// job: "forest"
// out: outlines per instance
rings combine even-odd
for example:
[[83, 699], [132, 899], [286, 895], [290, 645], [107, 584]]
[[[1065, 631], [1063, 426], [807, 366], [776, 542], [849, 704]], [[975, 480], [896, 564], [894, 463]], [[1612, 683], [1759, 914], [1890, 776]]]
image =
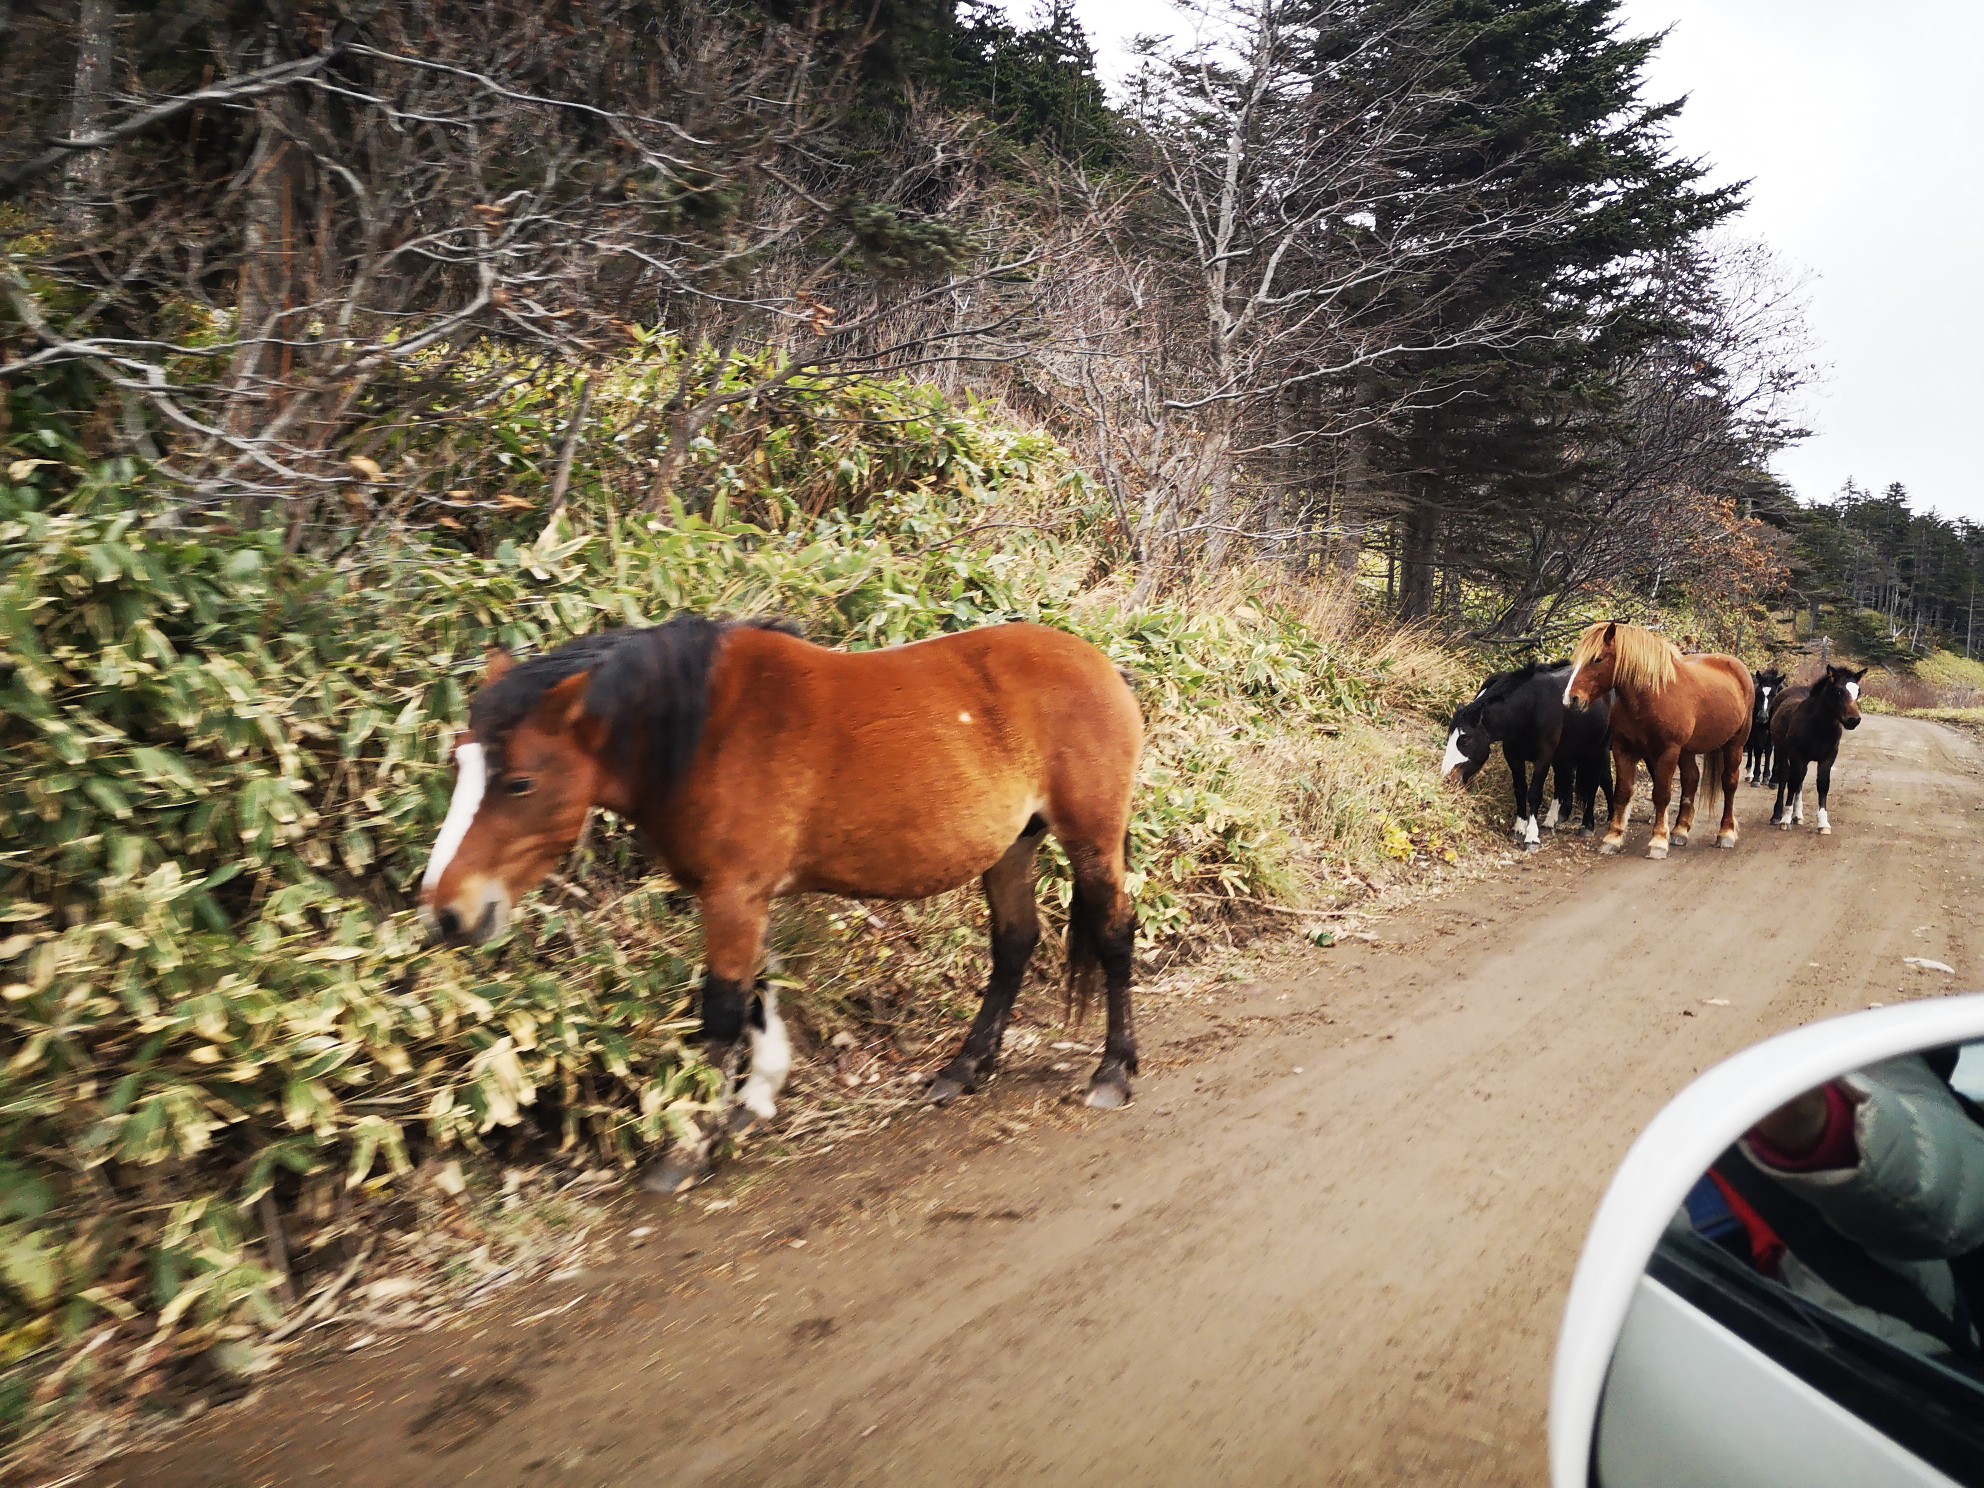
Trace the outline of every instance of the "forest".
[[1931, 510], [1917, 511], [1905, 486], [1892, 482], [1876, 494], [1850, 480], [1826, 501], [1782, 506], [1767, 519], [1782, 526], [1787, 538], [1790, 568], [1784, 584], [1785, 595], [1811, 612], [1811, 629], [1818, 630], [1823, 605], [1860, 622], [1856, 628], [1862, 647], [1884, 659], [1903, 658], [1939, 648], [1960, 652], [1967, 660], [1977, 656], [1976, 593], [1984, 568], [1984, 530], [1967, 519], [1949, 520]]
[[[412, 891], [450, 795], [449, 748], [488, 642], [522, 651], [683, 610], [790, 616], [822, 641], [872, 647], [1022, 617], [1075, 630], [1135, 674], [1152, 730], [1132, 853], [1146, 967], [1177, 964], [1242, 911], [1325, 905], [1452, 864], [1482, 839], [1483, 815], [1432, 778], [1435, 723], [1493, 659], [1552, 649], [1596, 614], [1660, 617], [1720, 637], [1770, 608], [1874, 615], [1891, 653], [1973, 647], [1980, 532], [1917, 510], [1900, 487], [1812, 500], [1771, 475], [1818, 370], [1797, 274], [1741, 229], [1742, 196], [1668, 138], [1680, 101], [1648, 96], [1642, 70], [1658, 39], [1629, 33], [1613, 0], [1194, 0], [1112, 91], [1066, 0], [1025, 18], [977, 1], [291, 0], [16, 0], [0, 11], [0, 535], [0, 1440], [27, 1451], [61, 1420], [256, 1378], [380, 1248], [447, 1228], [501, 1251], [492, 1164], [622, 1172], [710, 1105], [718, 1079], [686, 1040], [697, 953], [693, 919], [610, 824], [592, 833], [507, 949], [486, 957], [430, 950], [411, 921]], [[976, 979], [977, 902], [803, 911], [773, 930], [804, 1049], [886, 1039], [884, 1094], [809, 1065], [792, 1142], [900, 1098], [914, 1066], [954, 1033]], [[1065, 864], [1051, 863], [1050, 914], [1068, 903]]]

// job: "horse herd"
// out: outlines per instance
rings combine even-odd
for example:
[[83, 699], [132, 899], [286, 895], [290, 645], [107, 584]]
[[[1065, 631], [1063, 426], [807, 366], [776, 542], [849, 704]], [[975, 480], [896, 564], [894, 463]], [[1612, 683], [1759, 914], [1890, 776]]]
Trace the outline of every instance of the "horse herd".
[[[722, 1079], [716, 1110], [643, 1181], [654, 1190], [677, 1192], [704, 1175], [719, 1136], [771, 1117], [793, 1058], [774, 992], [759, 973], [772, 901], [805, 892], [915, 901], [979, 880], [990, 910], [991, 973], [963, 1047], [929, 1085], [938, 1104], [974, 1090], [994, 1071], [1017, 993], [1040, 937], [1034, 857], [1050, 833], [1066, 853], [1073, 880], [1067, 932], [1068, 1001], [1079, 1011], [1100, 983], [1108, 1014], [1100, 1060], [1088, 1084], [1087, 1104], [1110, 1109], [1128, 1102], [1139, 1062], [1130, 995], [1136, 920], [1126, 882], [1131, 807], [1145, 720], [1127, 677], [1096, 648], [1061, 631], [1030, 624], [1001, 625], [855, 654], [813, 645], [782, 625], [680, 616], [660, 626], [608, 631], [519, 662], [494, 649], [455, 751], [455, 790], [421, 884], [420, 915], [438, 940], [478, 945], [502, 933], [517, 906], [573, 848], [595, 807], [629, 820], [678, 884], [697, 899], [705, 944], [699, 1032]], [[1699, 793], [1724, 799], [1718, 846], [1735, 844], [1734, 800], [1745, 753], [1775, 770], [1780, 823], [1801, 820], [1804, 772], [1817, 764], [1820, 831], [1841, 730], [1856, 725], [1859, 674], [1832, 667], [1807, 687], [1787, 689], [1774, 671], [1755, 680], [1735, 657], [1687, 655], [1637, 626], [1599, 624], [1586, 632], [1569, 662], [1495, 675], [1454, 718], [1445, 772], [1476, 773], [1497, 741], [1508, 755], [1523, 841], [1581, 805], [1585, 833], [1596, 830], [1595, 793], [1605, 790], [1610, 816], [1604, 851], [1620, 848], [1639, 762], [1653, 775], [1654, 858], [1688, 839]], [[1683, 793], [1670, 836], [1666, 813], [1677, 772]], [[1547, 823], [1537, 822], [1551, 771], [1557, 781]]]
[[[1717, 846], [1732, 847], [1736, 838], [1734, 799], [1739, 779], [1776, 788], [1771, 824], [1786, 830], [1803, 822], [1806, 773], [1816, 768], [1817, 830], [1830, 835], [1828, 804], [1832, 770], [1845, 732], [1860, 724], [1858, 700], [1865, 671], [1826, 664], [1812, 681], [1794, 686], [1775, 666], [1753, 675], [1733, 656], [1681, 652], [1670, 643], [1635, 626], [1592, 626], [1573, 657], [1492, 674], [1453, 716], [1440, 775], [1469, 784], [1500, 743], [1510, 772], [1515, 801], [1514, 834], [1530, 851], [1540, 847], [1541, 833], [1581, 812], [1580, 836], [1594, 835], [1596, 795], [1603, 790], [1612, 824], [1602, 850], [1618, 852], [1631, 805], [1631, 783], [1642, 761], [1652, 774], [1656, 822], [1648, 856], [1664, 858], [1669, 844], [1685, 844], [1692, 829], [1698, 784], [1723, 795], [1725, 810]], [[1683, 792], [1671, 835], [1665, 822], [1671, 783], [1678, 772]]]

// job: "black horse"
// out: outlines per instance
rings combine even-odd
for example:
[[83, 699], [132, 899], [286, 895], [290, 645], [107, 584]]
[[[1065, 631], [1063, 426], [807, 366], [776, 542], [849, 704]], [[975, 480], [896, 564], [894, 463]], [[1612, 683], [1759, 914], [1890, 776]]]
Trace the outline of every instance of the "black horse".
[[1750, 784], [1761, 786], [1772, 783], [1774, 779], [1772, 769], [1773, 743], [1770, 727], [1777, 708], [1781, 705], [1787, 679], [1782, 672], [1773, 667], [1755, 673], [1753, 678], [1755, 685], [1752, 726], [1746, 746], [1748, 777]]
[[1822, 676], [1809, 685], [1785, 691], [1771, 725], [1775, 755], [1776, 802], [1771, 823], [1786, 830], [1803, 820], [1803, 789], [1807, 767], [1817, 765], [1818, 831], [1829, 836], [1831, 830], [1827, 810], [1831, 773], [1845, 730], [1857, 728], [1861, 719], [1858, 704], [1860, 684], [1867, 671], [1827, 665]]
[[[1531, 664], [1520, 669], [1489, 676], [1475, 697], [1454, 713], [1441, 778], [1459, 768], [1463, 786], [1486, 764], [1493, 745], [1501, 742], [1514, 787], [1516, 836], [1532, 850], [1540, 846], [1540, 831], [1570, 818], [1576, 806], [1582, 806], [1581, 835], [1591, 836], [1596, 828], [1595, 801], [1598, 789], [1604, 789], [1610, 814], [1613, 791], [1609, 738], [1610, 698], [1581, 713], [1566, 709], [1563, 695], [1571, 673], [1568, 661]], [[1539, 824], [1537, 814], [1545, 802], [1547, 777], [1555, 769], [1556, 791], [1546, 820]]]

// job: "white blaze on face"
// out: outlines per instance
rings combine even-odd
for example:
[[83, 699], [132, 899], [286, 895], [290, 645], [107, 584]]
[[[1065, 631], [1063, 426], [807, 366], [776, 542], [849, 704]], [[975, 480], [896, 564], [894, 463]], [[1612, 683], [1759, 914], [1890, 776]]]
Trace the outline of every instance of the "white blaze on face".
[[1445, 779], [1459, 766], [1466, 762], [1466, 757], [1459, 746], [1460, 730], [1456, 728], [1450, 734], [1442, 764], [1441, 779]]
[[1572, 699], [1572, 692], [1581, 668], [1573, 665], [1569, 670], [1562, 701], [1567, 708], [1570, 704]]
[[1860, 684], [1856, 681], [1848, 681], [1845, 685], [1845, 690], [1849, 698], [1857, 702], [1861, 692]]
[[430, 892], [437, 887], [448, 865], [464, 840], [478, 812], [486, 787], [486, 768], [483, 745], [469, 741], [456, 748], [457, 780], [451, 804], [436, 840], [431, 858], [422, 879], [422, 889]]
[[792, 1063], [792, 1048], [785, 1026], [776, 1009], [776, 994], [768, 987], [761, 998], [766, 1028], [749, 1027], [748, 1031], [751, 1054], [750, 1072], [740, 1092], [740, 1103], [760, 1120], [770, 1120], [776, 1113], [775, 1098], [788, 1078]]

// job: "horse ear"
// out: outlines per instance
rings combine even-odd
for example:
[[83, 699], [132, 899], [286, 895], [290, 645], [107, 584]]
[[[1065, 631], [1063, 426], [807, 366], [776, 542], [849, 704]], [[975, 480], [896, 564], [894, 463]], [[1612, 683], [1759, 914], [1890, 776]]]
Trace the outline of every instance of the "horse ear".
[[555, 730], [573, 734], [584, 749], [596, 749], [604, 730], [603, 723], [586, 712], [586, 698], [591, 682], [590, 673], [583, 672], [571, 676], [547, 691], [537, 707], [544, 723]]
[[1853, 673], [1853, 680], [1858, 682], [1864, 679], [1869, 669], [1865, 666]]
[[1618, 622], [1615, 621], [1608, 623], [1603, 639], [1608, 644], [1615, 641], [1618, 627]]
[[500, 645], [492, 644], [486, 648], [483, 686], [490, 686], [502, 680], [515, 666], [515, 659], [508, 650]]

